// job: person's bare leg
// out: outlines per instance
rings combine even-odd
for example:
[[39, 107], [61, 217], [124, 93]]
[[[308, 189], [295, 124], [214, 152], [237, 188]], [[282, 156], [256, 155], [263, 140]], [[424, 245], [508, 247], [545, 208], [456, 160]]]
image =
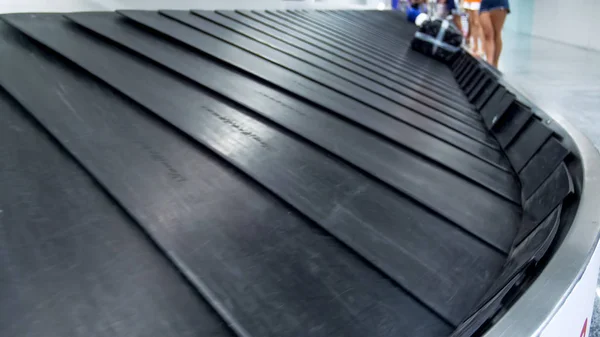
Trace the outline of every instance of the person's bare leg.
[[495, 45], [493, 65], [496, 67], [498, 67], [499, 58], [501, 53], [503, 44], [502, 41], [502, 31], [507, 14], [507, 9], [498, 9], [490, 11], [490, 16], [494, 32]]
[[495, 40], [494, 31], [491, 19], [490, 12], [484, 12], [479, 14], [480, 24], [482, 29], [483, 35], [483, 47], [487, 62], [494, 66], [495, 66], [493, 62], [495, 57]]
[[456, 14], [454, 14], [452, 15], [453, 21], [454, 23], [461, 33], [462, 34], [463, 34], [461, 18], [460, 15]]
[[473, 46], [474, 46], [473, 50], [476, 54], [480, 54], [481, 50], [479, 45], [479, 41], [482, 37], [481, 27], [479, 15], [479, 12], [474, 10], [475, 11], [471, 11], [473, 18], [473, 24], [472, 22], [473, 27], [471, 33], [471, 35], [474, 41]]
[[472, 35], [471, 35], [473, 30], [472, 27], [473, 27], [472, 20], [472, 15], [473, 11], [469, 10], [466, 10], [468, 17], [468, 21], [467, 19], [468, 24], [468, 28], [466, 38], [466, 44], [467, 46], [471, 46], [471, 39]]

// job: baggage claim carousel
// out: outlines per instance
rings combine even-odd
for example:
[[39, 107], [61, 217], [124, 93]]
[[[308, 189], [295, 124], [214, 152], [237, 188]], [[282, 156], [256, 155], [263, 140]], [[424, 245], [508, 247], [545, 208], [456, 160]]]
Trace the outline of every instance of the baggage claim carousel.
[[411, 50], [410, 42], [416, 28], [392, 12], [308, 11], [122, 11], [57, 14], [8, 14], [0, 17], [0, 335], [8, 337], [61, 336], [241, 336], [245, 337], [338, 336], [530, 336], [542, 332], [577, 287], [592, 259], [598, 236], [597, 154], [582, 136], [565, 123], [556, 122], [473, 57], [461, 53], [448, 66]]

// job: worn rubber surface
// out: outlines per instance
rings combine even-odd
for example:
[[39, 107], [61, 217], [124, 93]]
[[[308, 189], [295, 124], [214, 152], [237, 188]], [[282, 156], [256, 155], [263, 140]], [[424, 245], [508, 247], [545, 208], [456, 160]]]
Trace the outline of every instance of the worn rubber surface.
[[120, 208], [67, 152], [63, 150], [39, 124], [11, 98], [4, 91], [0, 95], [0, 109], [2, 116], [0, 127], [0, 160], [2, 167], [0, 178], [0, 275], [0, 336], [216, 336], [221, 337], [234, 336], [219, 317], [164, 255], [153, 245], [130, 217]]
[[[446, 336], [476, 307], [501, 270], [521, 219], [520, 188], [506, 158], [456, 84], [448, 68], [407, 48], [413, 27], [400, 22], [394, 13], [306, 12], [127, 12], [119, 13], [13, 14], [0, 17], [0, 147], [3, 169], [12, 175], [0, 178], [0, 294], [8, 294], [0, 303], [0, 335], [14, 336], [65, 336]], [[372, 38], [387, 22], [401, 33]], [[364, 55], [366, 62], [350, 55]]]

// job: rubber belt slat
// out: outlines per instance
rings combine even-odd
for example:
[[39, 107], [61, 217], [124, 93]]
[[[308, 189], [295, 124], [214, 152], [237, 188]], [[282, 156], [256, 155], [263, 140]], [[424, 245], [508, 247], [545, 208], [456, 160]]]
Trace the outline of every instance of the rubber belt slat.
[[[161, 11], [162, 14], [181, 23], [189, 26], [213, 37], [226, 42], [318, 83], [338, 92], [353, 98], [360, 102], [413, 125], [425, 125], [433, 121], [444, 125], [480, 143], [493, 148], [496, 144], [491, 136], [485, 132], [481, 125], [473, 125], [464, 123], [440, 104], [436, 104], [427, 98], [425, 102], [411, 99], [373, 83], [365, 83], [365, 79], [354, 77], [348, 78], [351, 73], [343, 77], [323, 69], [307, 62], [290, 53], [284, 53], [245, 36], [234, 32], [201, 17], [182, 11]], [[418, 124], [412, 120], [423, 120]], [[423, 119], [424, 116], [430, 120]]]
[[[172, 265], [155, 247], [139, 229], [137, 225], [65, 151], [16, 102], [0, 88], [0, 152], [2, 167], [0, 178], [0, 247], [2, 298], [0, 302], [1, 322], [0, 330], [3, 336], [19, 337], [42, 336], [106, 336], [108, 327], [114, 327], [109, 336], [185, 337], [190, 335], [224, 337], [235, 336]], [[20, 68], [26, 58], [6, 59], [3, 52], [1, 68], [11, 65]], [[32, 85], [39, 85], [37, 72], [23, 91], [28, 94]], [[0, 35], [0, 50], [6, 50], [5, 39]], [[137, 324], [142, 316], [161, 319], [144, 319], [143, 323]], [[5, 31], [6, 24], [1, 23], [0, 31]]]
[[439, 81], [439, 77], [435, 77], [433, 73], [429, 71], [420, 69], [417, 67], [410, 67], [409, 64], [404, 63], [392, 62], [395, 58], [391, 53], [386, 53], [378, 50], [376, 46], [370, 44], [362, 46], [356, 41], [347, 41], [341, 40], [321, 29], [312, 26], [295, 18], [291, 18], [275, 12], [268, 11], [258, 13], [267, 17], [271, 17], [283, 20], [296, 27], [302, 28], [314, 34], [313, 36], [315, 36], [336, 46], [343, 46], [362, 54], [370, 58], [376, 59], [380, 62], [384, 63], [389, 67], [393, 67], [399, 69], [403, 69], [406, 71], [417, 72], [429, 77], [432, 80]]
[[[360, 74], [396, 90], [402, 89], [406, 91], [416, 92], [444, 103], [448, 102], [449, 106], [463, 113], [469, 117], [478, 120], [478, 115], [472, 110], [472, 106], [464, 100], [460, 101], [458, 95], [451, 96], [446, 91], [435, 86], [427, 85], [424, 82], [420, 77], [410, 77], [409, 74], [400, 74], [401, 77], [391, 75], [380, 68], [342, 51], [338, 50], [314, 40], [310, 43], [310, 38], [304, 37], [300, 34], [277, 26], [277, 23], [271, 22], [271, 24], [258, 21], [233, 11], [217, 11], [216, 13], [233, 20], [260, 32], [266, 34], [332, 62], [336, 63], [352, 71]], [[427, 90], [422, 90], [425, 85], [427, 86]]]
[[[519, 209], [501, 198], [435, 165], [410, 152], [396, 147], [361, 129], [301, 102], [236, 74], [216, 71], [209, 64], [197, 64], [195, 56], [188, 52], [189, 57], [176, 57], [187, 52], [184, 50], [168, 54], [157, 50], [153, 54], [159, 55], [163, 54], [172, 59], [172, 69], [183, 75], [191, 69], [202, 69], [202, 77], [194, 76], [195, 80], [201, 84], [209, 82], [211, 78], [220, 78], [219, 82], [232, 98], [253, 96], [257, 98], [244, 100], [243, 105], [278, 124], [316, 144], [394, 187], [469, 231], [475, 233], [485, 233], [488, 225], [480, 222], [480, 218], [504, 218], [514, 221], [519, 218]], [[127, 25], [110, 28], [110, 21], [103, 16], [92, 14], [75, 14], [67, 16], [72, 20], [109, 38], [124, 42], [131, 41], [143, 41], [147, 45], [153, 45], [162, 50], [170, 50], [161, 43]], [[445, 197], [459, 190], [463, 191], [455, 198]], [[468, 212], [464, 212], [466, 204], [474, 206]], [[423, 181], [429, 181], [430, 185], [424, 188]], [[145, 51], [149, 53], [152, 49], [146, 47]], [[123, 20], [112, 20], [118, 22]]]
[[[460, 121], [478, 130], [485, 130], [480, 120], [475, 119], [470, 117], [459, 110], [448, 106], [451, 101], [446, 99], [442, 101], [425, 96], [420, 93], [395, 85], [383, 77], [383, 81], [388, 83], [388, 87], [380, 83], [371, 79], [372, 73], [364, 71], [357, 67], [350, 67], [360, 71], [356, 72], [340, 66], [336, 63], [325, 60], [315, 55], [297, 47], [285, 43], [273, 37], [247, 27], [240, 23], [211, 11], [193, 11], [192, 13], [231, 30], [304, 61], [334, 75], [347, 80], [379, 95], [386, 98], [398, 97], [394, 101], [400, 104], [408, 99], [424, 104]], [[494, 142], [491, 146], [498, 146]], [[367, 76], [360, 74], [364, 72]]]
[[[361, 51], [386, 60], [395, 60], [395, 64], [400, 63], [407, 66], [411, 65], [414, 67], [413, 72], [420, 72], [434, 78], [438, 81], [442, 81], [450, 86], [455, 86], [456, 84], [451, 82], [452, 77], [449, 69], [439, 62], [425, 58], [419, 57], [417, 63], [413, 62], [403, 58], [401, 53], [407, 50], [406, 45], [399, 48], [390, 49], [394, 46], [380, 46], [378, 42], [370, 41], [364, 37], [356, 36], [354, 31], [345, 26], [346, 30], [328, 24], [324, 25], [316, 23], [313, 19], [309, 19], [292, 15], [278, 11], [266, 11], [266, 13], [283, 19], [296, 25], [299, 25], [314, 32], [319, 35], [324, 37], [331, 41], [353, 48], [358, 47]], [[442, 72], [436, 76], [435, 69], [427, 69], [434, 64], [438, 70]]]
[[[155, 40], [149, 38], [142, 32], [134, 29], [129, 25], [108, 25], [101, 20], [97, 22], [92, 14], [88, 20], [76, 20], [81, 15], [70, 15], [72, 19], [119, 43], [127, 43], [129, 48], [133, 48], [144, 55], [153, 55], [154, 60], [187, 77], [235, 101], [260, 113], [264, 114], [262, 107], [269, 104], [277, 103], [278, 108], [283, 108], [297, 104], [314, 110], [314, 108], [257, 82], [251, 81], [240, 89], [239, 93], [231, 91], [246, 82], [243, 76], [219, 67], [198, 57], [193, 53], [183, 48], [174, 46], [168, 49], [164, 47], [167, 43], [159, 43]], [[413, 135], [404, 133], [398, 135], [406, 137], [405, 141], [415, 152], [427, 147], [427, 152], [421, 154], [430, 157], [433, 153], [432, 145], [421, 142]], [[482, 175], [481, 169], [467, 171], [463, 168], [464, 176], [478, 182], [484, 186], [495, 179], [502, 179], [502, 176], [489, 177]], [[507, 179], [504, 187], [514, 201], [518, 197], [518, 190]], [[248, 90], [258, 93], [251, 98], [246, 94]], [[302, 108], [292, 108], [296, 113], [301, 112], [306, 115]], [[127, 40], [119, 39], [126, 34], [133, 35]], [[277, 119], [277, 114], [272, 114], [266, 118]], [[292, 100], [294, 104], [282, 103], [282, 102]], [[337, 120], [332, 116], [328, 118], [326, 114], [325, 119]], [[490, 173], [502, 172], [492, 169]], [[222, 81], [214, 81], [213, 78], [220, 78]], [[112, 32], [105, 27], [113, 27]], [[481, 177], [481, 181], [472, 178]], [[282, 119], [276, 121], [282, 124]], [[231, 77], [230, 81], [223, 80]], [[367, 121], [372, 122], [373, 118]]]
[[[211, 53], [222, 60], [228, 60], [247, 71], [251, 71], [255, 75], [277, 85], [281, 88], [286, 88], [291, 92], [332, 111], [346, 116], [350, 113], [357, 113], [361, 115], [361, 119], [365, 121], [365, 111], [372, 111], [367, 118], [372, 120], [383, 117], [381, 113], [350, 99], [348, 97], [315, 85], [312, 81], [307, 80], [282, 68], [269, 66], [265, 67], [260, 66], [267, 61], [257, 58], [250, 58], [251, 55], [236, 48], [232, 47], [201, 33], [194, 29], [171, 20], [157, 14], [153, 14], [140, 12], [124, 11], [123, 14], [136, 21], [153, 29], [157, 29], [193, 48], [207, 53]], [[486, 162], [504, 170], [508, 165], [503, 156], [498, 152], [480, 145], [474, 146], [473, 142], [469, 141], [462, 146], [475, 147], [471, 150], [477, 153], [480, 159], [487, 159]], [[459, 134], [453, 133], [453, 141], [467, 141], [460, 138]], [[449, 131], [440, 126], [442, 131]], [[223, 50], [224, 46], [232, 49], [227, 49]]]
[[[132, 99], [179, 128], [246, 173], [332, 233], [381, 269], [447, 319], [455, 323], [460, 320], [483, 283], [478, 277], [490, 277], [489, 268], [493, 261], [502, 262], [501, 256], [468, 235], [409, 201], [396, 195], [349, 168], [273, 128], [189, 86], [187, 81], [179, 80], [164, 71], [130, 57], [117, 57], [124, 53], [99, 40], [93, 40], [58, 17], [38, 15], [36, 21], [26, 16], [10, 15], [3, 18], [35, 39], [79, 62], [86, 62], [83, 68], [98, 67], [96, 73]], [[389, 219], [407, 219], [401, 226], [396, 226]], [[456, 284], [451, 276], [456, 273], [465, 273]], [[123, 190], [127, 190], [128, 180], [116, 184]], [[455, 298], [459, 289], [464, 289], [464, 296]], [[139, 186], [152, 185], [149, 181], [143, 180]], [[449, 250], [457, 254], [450, 261]], [[130, 60], [129, 65], [115, 63]], [[69, 109], [68, 104], [62, 104], [65, 110]], [[439, 291], [447, 286], [449, 291]], [[42, 105], [39, 110], [49, 109]], [[90, 150], [81, 152], [89, 155]], [[18, 18], [26, 18], [25, 23]], [[82, 144], [76, 141], [71, 144]]]
[[[377, 60], [355, 50], [347, 48], [341, 45], [333, 44], [322, 38], [315, 37], [312, 33], [290, 23], [282, 20], [276, 17], [265, 16], [258, 13], [247, 11], [236, 11], [236, 12], [265, 24], [276, 25], [290, 33], [298, 34], [312, 43], [319, 46], [325, 45], [330, 50], [332, 50], [350, 55], [350, 59], [354, 58], [358, 61], [367, 62], [373, 67], [378, 68], [378, 72], [386, 73], [395, 77], [402, 77], [412, 79], [416, 77], [411, 74], [408, 68], [399, 69], [382, 60]], [[447, 98], [458, 97], [463, 93], [458, 89], [450, 94], [448, 89], [438, 82], [426, 76], [419, 76], [418, 78], [426, 82], [435, 90], [442, 95], [445, 95]]]

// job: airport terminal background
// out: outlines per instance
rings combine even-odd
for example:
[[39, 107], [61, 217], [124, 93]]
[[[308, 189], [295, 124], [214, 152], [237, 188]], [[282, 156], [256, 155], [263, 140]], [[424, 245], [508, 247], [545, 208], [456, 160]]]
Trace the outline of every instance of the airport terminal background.
[[[597, 111], [600, 100], [600, 39], [597, 34], [600, 29], [600, 21], [595, 17], [600, 11], [600, 1], [594, 0], [510, 0], [511, 8], [504, 30], [504, 49], [500, 59], [499, 68], [509, 82], [523, 91], [545, 111], [561, 111], [571, 123], [586, 133], [596, 146], [600, 146], [600, 116]], [[81, 0], [56, 0], [52, 1], [30, 0], [0, 0], [0, 13], [36, 11], [76, 11], [121, 9], [125, 8], [154, 9], [168, 7], [174, 9], [222, 9], [285, 8], [372, 8], [378, 4], [379, 0], [290, 0], [286, 1], [274, 0]], [[600, 307], [596, 298], [595, 316], [592, 325], [591, 336], [600, 336]], [[600, 284], [596, 292], [600, 298]]]

